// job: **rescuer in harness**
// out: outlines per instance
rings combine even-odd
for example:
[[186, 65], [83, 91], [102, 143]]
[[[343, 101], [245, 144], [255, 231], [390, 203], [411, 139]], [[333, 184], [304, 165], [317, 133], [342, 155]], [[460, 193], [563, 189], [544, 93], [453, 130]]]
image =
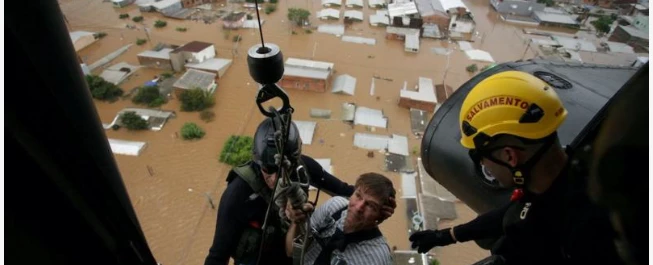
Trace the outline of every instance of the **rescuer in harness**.
[[[229, 258], [233, 258], [236, 265], [244, 264], [251, 265], [256, 264], [261, 243], [262, 233], [266, 233], [260, 264], [292, 264], [292, 259], [287, 257], [284, 245], [287, 228], [286, 222], [276, 214], [278, 209], [273, 210], [268, 219], [269, 224], [267, 231], [261, 231], [267, 209], [277, 177], [278, 166], [275, 162], [276, 147], [273, 139], [275, 132], [272, 119], [266, 118], [258, 127], [254, 137], [253, 159], [242, 166], [233, 168], [229, 173], [227, 179], [228, 185], [220, 200], [214, 239], [208, 255], [205, 261], [205, 265], [225, 265], [229, 263]], [[354, 187], [341, 181], [334, 176], [328, 173], [313, 159], [307, 156], [301, 155], [301, 141], [297, 127], [292, 122], [284, 152], [291, 155], [289, 159], [304, 167], [305, 171], [310, 175], [311, 185], [333, 196], [340, 196], [349, 197], [354, 193]], [[393, 200], [382, 211], [382, 220], [386, 219], [393, 214], [397, 203]], [[297, 172], [293, 171], [290, 178], [297, 179]]]
[[434, 247], [473, 240], [499, 238], [491, 250], [492, 254], [483, 264], [621, 264], [613, 243], [615, 233], [610, 224], [607, 212], [590, 202], [586, 192], [586, 183], [584, 178], [575, 175], [570, 171], [569, 154], [560, 144], [556, 132], [567, 116], [567, 112], [553, 88], [541, 80], [527, 73], [516, 71], [504, 71], [482, 80], [470, 91], [462, 105], [460, 113], [461, 144], [468, 149], [470, 156], [475, 163], [481, 163], [504, 187], [515, 188], [510, 200], [504, 207], [484, 213], [468, 223], [445, 229], [416, 232], [409, 237], [413, 247], [423, 254]]

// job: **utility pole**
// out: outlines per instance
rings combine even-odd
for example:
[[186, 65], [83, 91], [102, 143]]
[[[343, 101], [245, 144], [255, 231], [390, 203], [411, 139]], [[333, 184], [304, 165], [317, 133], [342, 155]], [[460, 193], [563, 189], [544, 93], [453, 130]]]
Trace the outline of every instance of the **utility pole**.
[[530, 38], [528, 41], [528, 44], [521, 58], [521, 60], [523, 60], [525, 56], [529, 49], [532, 42], [532, 41]]
[[146, 25], [143, 25], [143, 28], [147, 38], [149, 44], [150, 43], [151, 45], [151, 41], [149, 33], [149, 29], [144, 26]]
[[314, 59], [315, 57], [316, 50], [317, 44], [317, 42], [315, 42], [314, 45], [314, 47], [311, 59]]
[[442, 85], [445, 86], [445, 81], [449, 67], [450, 60], [450, 56], [452, 52], [452, 51], [449, 47], [447, 54], [447, 62], [445, 68], [444, 77], [443, 75]]

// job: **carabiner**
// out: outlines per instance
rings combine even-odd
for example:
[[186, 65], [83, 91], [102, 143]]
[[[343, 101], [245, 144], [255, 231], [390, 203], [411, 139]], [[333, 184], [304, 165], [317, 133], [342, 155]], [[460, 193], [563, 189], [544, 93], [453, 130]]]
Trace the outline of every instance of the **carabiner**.
[[256, 102], [259, 109], [262, 114], [268, 117], [275, 117], [275, 113], [265, 110], [261, 103], [263, 103], [277, 97], [281, 99], [283, 105], [277, 109], [278, 112], [283, 114], [290, 113], [294, 112], [294, 110], [290, 105], [288, 95], [279, 87], [275, 84], [264, 84], [259, 90], [256, 98]]

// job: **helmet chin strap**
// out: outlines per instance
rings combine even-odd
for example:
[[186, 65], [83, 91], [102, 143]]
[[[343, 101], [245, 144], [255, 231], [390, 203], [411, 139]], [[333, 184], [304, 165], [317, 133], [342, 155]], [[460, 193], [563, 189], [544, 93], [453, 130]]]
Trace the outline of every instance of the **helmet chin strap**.
[[515, 187], [517, 189], [525, 189], [529, 183], [531, 179], [531, 173], [533, 168], [543, 155], [547, 151], [552, 147], [555, 139], [555, 134], [546, 137], [541, 140], [543, 144], [525, 163], [516, 166], [512, 166], [506, 162], [502, 161], [491, 156], [485, 157], [498, 164], [510, 169]]

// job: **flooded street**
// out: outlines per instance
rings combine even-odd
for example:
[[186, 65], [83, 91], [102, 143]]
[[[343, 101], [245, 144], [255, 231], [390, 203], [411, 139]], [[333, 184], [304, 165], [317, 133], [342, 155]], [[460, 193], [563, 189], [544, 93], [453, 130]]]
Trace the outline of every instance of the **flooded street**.
[[[115, 156], [131, 200], [155, 258], [164, 265], [203, 264], [213, 238], [217, 213], [208, 205], [207, 194], [217, 202], [226, 186], [225, 178], [230, 167], [217, 161], [222, 145], [230, 135], [251, 135], [263, 117], [255, 106], [256, 85], [249, 75], [246, 60], [247, 49], [260, 42], [257, 29], [243, 29], [224, 32], [220, 21], [209, 25], [201, 21], [182, 21], [164, 17], [157, 13], [143, 13], [144, 23], [134, 23], [130, 19], [120, 20], [117, 15], [127, 12], [131, 17], [142, 15], [135, 4], [121, 9], [113, 8], [110, 3], [96, 0], [68, 0], [59, 2], [71, 31], [79, 30], [107, 32], [107, 36], [79, 52], [83, 62], [90, 64], [123, 46], [148, 37], [144, 28], [150, 28], [149, 41], [141, 46], [134, 45], [110, 63], [93, 71], [97, 75], [107, 66], [120, 62], [138, 65], [137, 54], [153, 48], [157, 43], [180, 45], [193, 40], [214, 43], [219, 58], [234, 59], [231, 67], [219, 81], [215, 94], [214, 121], [207, 123], [201, 121], [197, 112], [180, 112], [179, 100], [171, 99], [162, 109], [176, 111], [177, 117], [168, 121], [161, 131], [130, 132], [124, 129], [105, 131], [109, 138], [147, 142], [147, 146], [140, 156]], [[325, 24], [314, 16], [321, 9], [320, 0], [281, 0], [275, 13], [266, 15], [261, 11], [265, 41], [279, 45], [285, 58], [294, 57], [335, 63], [335, 75], [348, 74], [357, 78], [355, 96], [287, 90], [296, 111], [292, 119], [318, 122], [312, 144], [303, 146], [304, 153], [315, 158], [330, 158], [336, 176], [351, 184], [359, 174], [370, 171], [381, 172], [385, 161], [380, 153], [368, 159], [367, 151], [353, 147], [354, 132], [368, 132], [364, 126], [352, 127], [338, 120], [342, 103], [354, 102], [359, 106], [381, 109], [388, 118], [388, 129], [376, 129], [375, 134], [397, 134], [409, 136], [409, 151], [421, 144], [411, 133], [409, 110], [398, 106], [399, 92], [405, 82], [412, 88], [420, 77], [432, 78], [435, 84], [441, 84], [446, 68], [447, 56], [434, 54], [430, 48], [439, 47], [456, 48], [451, 54], [445, 83], [455, 89], [472, 77], [464, 68], [475, 62], [479, 69], [489, 63], [470, 61], [455, 43], [422, 38], [419, 54], [405, 53], [403, 41], [385, 40], [385, 28], [370, 27], [368, 18], [375, 11], [364, 7], [365, 20], [346, 29], [345, 35], [377, 39], [374, 46], [342, 42], [337, 36], [315, 32], [309, 34], [297, 28], [295, 36], [286, 17], [288, 7], [306, 8], [312, 12], [311, 20], [314, 26]], [[476, 18], [478, 34], [473, 38], [472, 47], [490, 52], [496, 63], [532, 58], [536, 53], [527, 47], [521, 28], [503, 22], [491, 8], [488, 0], [464, 1]], [[443, 264], [469, 264], [487, 256], [487, 252], [470, 242], [436, 250], [436, 257]], [[410, 249], [403, 200], [399, 200], [396, 214], [380, 226], [391, 247]], [[126, 107], [136, 107], [128, 98], [112, 103], [95, 101], [102, 123], [110, 123], [118, 111]], [[127, 92], [165, 71], [148, 68], [142, 68], [119, 86]], [[174, 136], [185, 122], [195, 122], [206, 130], [206, 136], [198, 141], [184, 141]], [[476, 214], [462, 203], [457, 203], [458, 220], [441, 224], [445, 227], [466, 222], [474, 218]], [[331, 109], [333, 120], [317, 120], [309, 117], [310, 108]], [[398, 173], [382, 172], [393, 180], [401, 196], [401, 179]], [[375, 95], [369, 94], [373, 75], [393, 80], [375, 80]], [[163, 30], [152, 27], [156, 19], [166, 20], [168, 24]], [[239, 33], [243, 40], [235, 46], [231, 39]], [[234, 10], [243, 4], [217, 4]], [[187, 27], [187, 32], [177, 32], [176, 27]], [[137, 29], [127, 29], [126, 24], [135, 25]], [[328, 199], [325, 195], [320, 198], [321, 203]], [[153, 176], [148, 173], [148, 167], [153, 169]]]

